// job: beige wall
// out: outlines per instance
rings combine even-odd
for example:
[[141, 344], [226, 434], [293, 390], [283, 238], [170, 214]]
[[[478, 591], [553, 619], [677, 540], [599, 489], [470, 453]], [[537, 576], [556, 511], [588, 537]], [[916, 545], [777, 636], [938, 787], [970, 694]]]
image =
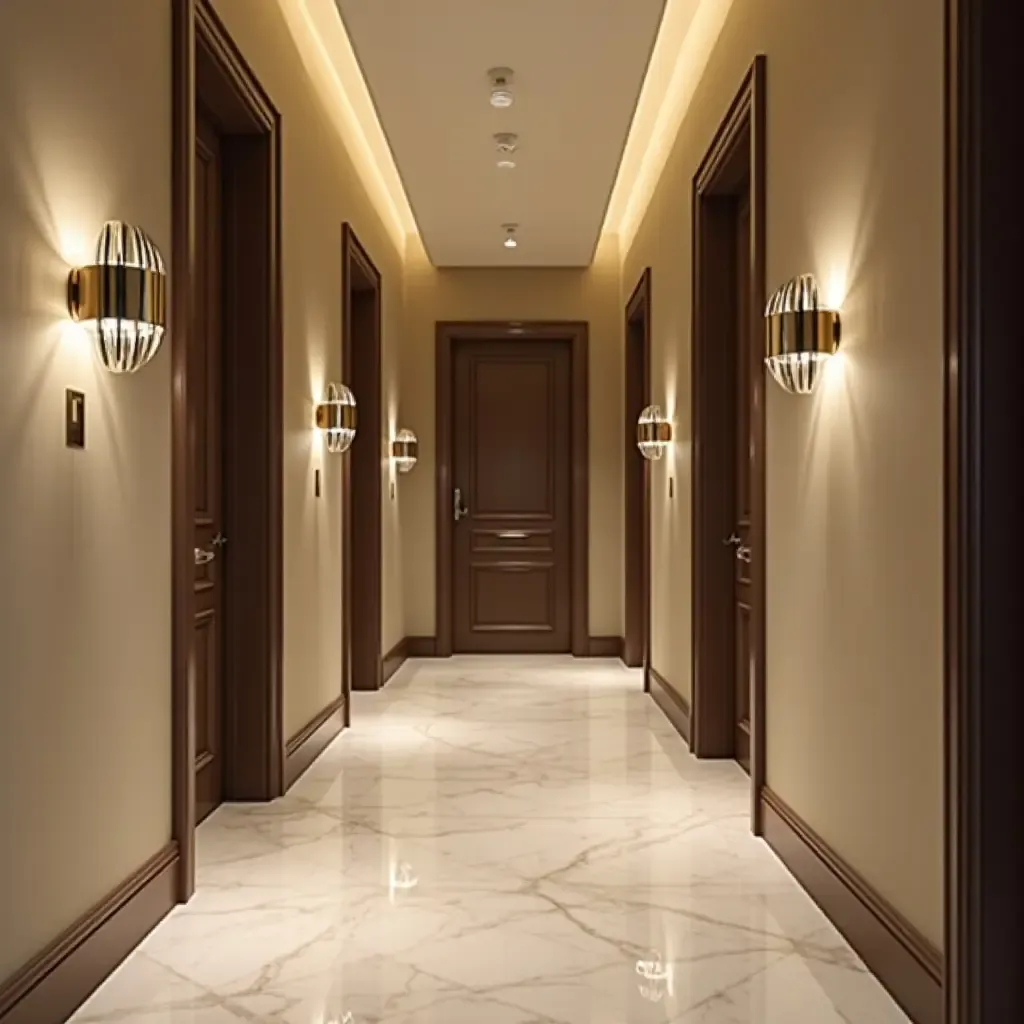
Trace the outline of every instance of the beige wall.
[[[215, 0], [214, 6], [281, 115], [283, 144], [284, 398], [284, 619], [285, 734], [291, 737], [337, 696], [340, 679], [341, 565], [341, 457], [329, 455], [311, 426], [315, 399], [321, 396], [324, 382], [341, 380], [341, 224], [349, 220], [383, 278], [383, 383], [385, 408], [395, 405], [402, 310], [402, 258], [369, 201], [352, 162], [306, 67], [316, 66], [300, 21], [295, 21], [296, 36], [277, 4], [237, 0]], [[382, 642], [385, 652], [404, 635], [398, 512], [383, 481], [383, 609]], [[324, 470], [323, 498], [315, 499], [312, 480], [316, 466]], [[387, 423], [381, 424], [381, 458], [386, 457]]]
[[433, 635], [435, 623], [434, 503], [435, 433], [434, 323], [439, 320], [583, 320], [589, 322], [590, 452], [590, 635], [622, 635], [622, 611], [622, 332], [618, 290], [618, 262], [615, 250], [601, 253], [594, 266], [587, 270], [557, 269], [525, 270], [501, 269], [437, 270], [430, 266], [418, 245], [410, 244], [406, 267], [405, 328], [407, 343], [403, 350], [401, 423], [415, 429], [421, 441], [419, 467], [399, 482], [404, 538], [405, 608], [407, 632], [411, 635]]
[[[844, 293], [844, 351], [818, 394], [808, 401], [787, 396], [770, 382], [767, 403], [767, 588], [768, 784], [937, 946], [942, 940], [942, 523], [942, 4], [937, 0], [864, 0], [856, 4], [798, 0], [737, 0], [691, 105], [649, 210], [624, 263], [623, 290], [628, 291], [644, 264], [653, 266], [654, 391], [675, 413], [681, 442], [654, 474], [654, 665], [684, 693], [690, 692], [689, 584], [690, 181], [754, 54], [764, 52], [768, 62], [768, 288], [800, 272], [813, 271], [829, 291]], [[677, 473], [680, 499], [670, 506], [658, 481]]]
[[[170, 358], [166, 345], [143, 374], [117, 379], [100, 369], [85, 334], [68, 322], [64, 296], [70, 265], [91, 260], [103, 220], [116, 217], [142, 224], [166, 253], [170, 242], [170, 6], [124, 0], [97, 0], [71, 32], [54, 30], [68, 21], [65, 0], [7, 0], [0, 7], [0, 369], [0, 813], [5, 838], [0, 844], [0, 979], [6, 977], [170, 840]], [[86, 451], [64, 448], [64, 390], [69, 386], [86, 392]], [[119, 73], [97, 74], [104, 53], [133, 53], [132, 89]]]
[[[113, 889], [170, 839], [170, 346], [138, 375], [118, 379], [101, 370], [83, 333], [68, 322], [64, 297], [68, 267], [91, 259], [99, 229], [107, 217], [137, 222], [170, 256], [170, 3], [96, 0], [71, 33], [53, 30], [67, 21], [67, 0], [5, 0], [0, 8], [0, 234], [5, 272], [0, 278], [0, 658], [0, 816], [14, 841], [0, 843], [0, 921], [19, 923], [0, 929], [0, 980], [6, 977]], [[341, 223], [349, 219], [382, 273], [384, 284], [384, 390], [387, 407], [396, 406], [402, 303], [401, 255], [375, 213], [333, 124], [276, 4], [215, 0], [216, 8], [282, 114], [284, 303], [285, 729], [290, 736], [337, 695], [340, 681], [340, 459], [326, 454], [312, 428], [313, 403], [327, 381], [340, 379]], [[388, 500], [385, 480], [383, 645], [388, 648], [404, 635], [398, 507]], [[87, 393], [87, 450], [64, 449], [64, 388]], [[119, 68], [101, 57], [114, 51], [133, 54], [131, 89]], [[313, 471], [324, 468], [323, 499], [313, 499]], [[67, 871], [69, 848], [75, 851], [75, 871]], [[381, 424], [382, 457], [388, 424]]]

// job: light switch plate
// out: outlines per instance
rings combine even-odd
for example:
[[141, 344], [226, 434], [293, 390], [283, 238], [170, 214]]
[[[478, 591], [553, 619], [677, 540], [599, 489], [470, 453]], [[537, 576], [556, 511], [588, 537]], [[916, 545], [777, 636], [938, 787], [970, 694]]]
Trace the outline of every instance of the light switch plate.
[[66, 422], [66, 447], [84, 450], [85, 444], [85, 393], [66, 388], [65, 418]]

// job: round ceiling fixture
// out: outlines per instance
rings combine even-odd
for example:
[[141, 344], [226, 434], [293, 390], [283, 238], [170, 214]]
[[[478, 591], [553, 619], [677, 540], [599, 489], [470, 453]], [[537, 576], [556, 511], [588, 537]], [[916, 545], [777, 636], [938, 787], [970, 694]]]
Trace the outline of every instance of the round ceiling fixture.
[[513, 133], [497, 133], [493, 136], [498, 154], [497, 166], [502, 169], [512, 169], [517, 165], [513, 155], [518, 147], [518, 136]]
[[506, 233], [506, 237], [503, 243], [506, 248], [513, 249], [517, 247], [517, 241], [515, 234], [517, 228], [517, 224], [507, 224], [502, 226]]
[[511, 88], [513, 73], [511, 69], [501, 67], [489, 69], [488, 74], [491, 84], [490, 102], [493, 107], [501, 109], [510, 107], [514, 101], [514, 97]]

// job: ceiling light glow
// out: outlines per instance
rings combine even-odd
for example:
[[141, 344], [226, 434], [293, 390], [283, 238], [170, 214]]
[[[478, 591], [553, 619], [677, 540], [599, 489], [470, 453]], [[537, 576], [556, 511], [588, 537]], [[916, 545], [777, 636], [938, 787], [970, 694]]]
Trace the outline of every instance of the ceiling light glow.
[[494, 107], [500, 109], [508, 108], [513, 104], [514, 98], [511, 88], [513, 73], [511, 69], [501, 67], [489, 69], [488, 74], [491, 84], [490, 104]]

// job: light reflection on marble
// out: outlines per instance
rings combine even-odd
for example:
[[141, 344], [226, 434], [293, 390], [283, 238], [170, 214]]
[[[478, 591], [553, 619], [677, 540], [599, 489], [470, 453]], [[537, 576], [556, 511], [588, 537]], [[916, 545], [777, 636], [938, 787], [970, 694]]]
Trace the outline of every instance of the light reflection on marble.
[[604, 660], [464, 658], [407, 664], [382, 693], [354, 695], [353, 728], [333, 744], [286, 797], [269, 806], [224, 806], [199, 829], [197, 892], [191, 903], [173, 913], [74, 1017], [75, 1024], [235, 1024], [239, 1021], [326, 1024], [903, 1024], [908, 1021], [765, 846], [748, 833], [748, 780], [734, 763], [696, 762], [641, 688], [638, 675]]

